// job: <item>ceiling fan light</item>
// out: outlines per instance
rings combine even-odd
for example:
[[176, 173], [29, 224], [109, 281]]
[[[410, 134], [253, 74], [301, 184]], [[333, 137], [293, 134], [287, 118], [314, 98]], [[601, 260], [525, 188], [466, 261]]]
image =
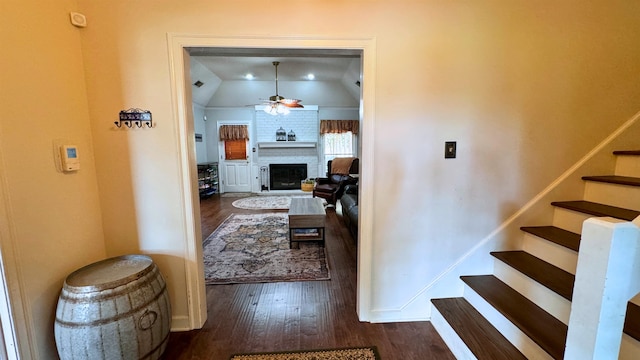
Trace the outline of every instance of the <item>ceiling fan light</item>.
[[286, 115], [290, 113], [290, 111], [288, 107], [282, 104], [279, 104], [275, 107], [277, 107], [277, 113], [282, 115]]
[[275, 107], [271, 104], [268, 104], [264, 106], [263, 111], [268, 114], [271, 115], [277, 115]]

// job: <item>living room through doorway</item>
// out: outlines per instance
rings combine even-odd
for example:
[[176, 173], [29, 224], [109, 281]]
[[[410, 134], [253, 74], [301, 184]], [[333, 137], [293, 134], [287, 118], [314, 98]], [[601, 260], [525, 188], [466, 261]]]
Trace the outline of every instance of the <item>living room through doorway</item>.
[[[362, 140], [360, 146], [363, 159], [370, 158], [361, 167], [362, 182], [361, 193], [361, 201], [372, 201], [372, 188], [371, 183], [373, 167], [373, 145], [366, 142], [367, 134], [372, 138], [374, 110], [372, 101], [368, 107], [367, 96], [373, 98], [375, 86], [375, 39], [315, 39], [311, 42], [301, 39], [282, 38], [260, 39], [243, 38], [232, 40], [241, 46], [240, 51], [255, 51], [257, 44], [267, 44], [273, 48], [300, 49], [318, 53], [319, 49], [330, 52], [335, 47], [341, 52], [347, 49], [361, 54], [363, 67], [361, 76], [367, 75], [370, 80], [362, 85], [359, 116], [362, 124]], [[191, 103], [189, 91], [181, 91], [180, 84], [188, 85], [190, 80], [188, 70], [190, 52], [195, 49], [201, 50], [207, 48], [218, 50], [227, 48], [219, 45], [232, 43], [228, 39], [184, 36], [176, 34], [170, 36], [173, 68], [185, 68], [184, 78], [180, 73], [174, 72], [174, 84], [179, 84], [173, 96], [179, 101], [187, 100], [187, 104]], [[364, 240], [359, 241], [358, 251], [364, 248], [364, 256], [358, 255], [358, 268], [371, 269], [371, 239], [372, 223], [367, 209], [360, 214], [364, 219], [359, 232]], [[371, 315], [369, 304], [371, 277], [370, 271], [358, 272], [358, 298], [357, 313], [362, 321], [367, 321]], [[188, 290], [192, 299], [201, 298], [194, 290], [204, 294], [204, 289], [199, 290], [198, 280], [192, 276], [198, 273], [196, 266], [201, 261], [195, 256], [199, 241], [187, 246], [188, 259], [192, 259], [193, 269], [187, 271]], [[179, 127], [183, 135], [189, 137], [194, 136], [193, 129], [185, 122], [194, 117], [188, 105], [178, 112]], [[193, 144], [192, 140], [184, 137], [180, 141], [184, 153], [181, 157], [182, 161], [189, 159], [191, 163], [182, 163], [183, 174], [190, 174], [195, 181], [193, 171], [187, 169], [193, 167], [194, 155], [186, 156], [189, 152], [193, 153], [188, 144]], [[194, 209], [194, 215], [199, 215], [199, 204], [195, 201], [185, 201], [187, 211]], [[192, 199], [189, 187], [185, 185], [186, 199]], [[197, 317], [189, 321], [196, 325], [199, 321]], [[192, 308], [193, 314], [199, 316], [196, 308]], [[202, 309], [194, 299], [193, 305]], [[201, 233], [195, 237], [202, 237]], [[189, 221], [189, 215], [185, 219]]]

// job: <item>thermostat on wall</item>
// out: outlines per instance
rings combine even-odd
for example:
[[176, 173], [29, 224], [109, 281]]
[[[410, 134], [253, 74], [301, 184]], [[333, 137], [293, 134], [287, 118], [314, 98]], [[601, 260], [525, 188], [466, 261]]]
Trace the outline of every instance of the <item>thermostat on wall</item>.
[[78, 151], [77, 146], [73, 145], [62, 145], [60, 148], [60, 158], [63, 171], [69, 172], [70, 171], [76, 171], [80, 169], [80, 164]]

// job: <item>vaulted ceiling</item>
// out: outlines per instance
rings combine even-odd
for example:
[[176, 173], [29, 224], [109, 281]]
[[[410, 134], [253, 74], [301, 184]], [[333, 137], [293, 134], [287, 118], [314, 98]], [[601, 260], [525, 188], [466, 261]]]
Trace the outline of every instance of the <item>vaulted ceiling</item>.
[[[358, 107], [360, 98], [361, 62], [359, 53], [352, 50], [333, 50], [323, 49], [313, 50], [281, 49], [242, 49], [190, 48], [192, 93], [194, 103], [206, 107], [238, 107], [255, 105], [276, 94], [275, 70], [274, 61], [279, 61], [278, 72], [278, 94], [287, 98], [302, 99], [302, 104], [335, 107]], [[309, 79], [309, 74], [313, 74], [313, 79]], [[247, 79], [249, 73], [253, 78]]]

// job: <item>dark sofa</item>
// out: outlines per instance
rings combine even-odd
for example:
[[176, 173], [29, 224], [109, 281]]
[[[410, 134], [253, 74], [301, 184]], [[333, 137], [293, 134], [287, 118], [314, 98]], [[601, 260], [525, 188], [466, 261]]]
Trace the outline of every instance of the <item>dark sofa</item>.
[[342, 196], [339, 201], [340, 201], [342, 209], [343, 220], [354, 238], [357, 240], [358, 224], [358, 185], [350, 184], [345, 186], [344, 192]]

